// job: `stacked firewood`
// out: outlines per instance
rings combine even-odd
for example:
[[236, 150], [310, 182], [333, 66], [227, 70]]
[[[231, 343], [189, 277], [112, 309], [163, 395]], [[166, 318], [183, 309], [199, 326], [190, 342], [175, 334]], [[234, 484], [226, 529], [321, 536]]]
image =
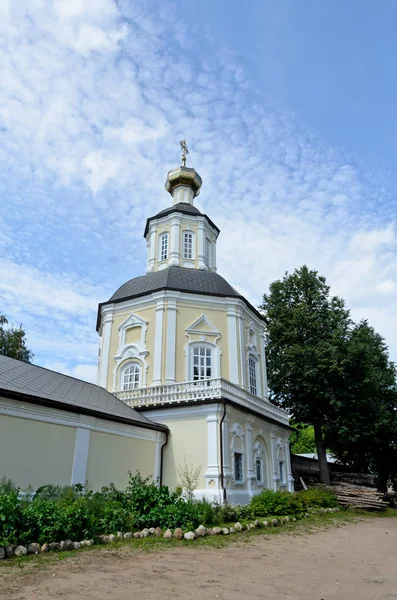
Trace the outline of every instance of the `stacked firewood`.
[[370, 510], [383, 511], [388, 507], [388, 503], [383, 500], [383, 494], [379, 492], [374, 488], [364, 486], [360, 486], [346, 483], [339, 483], [331, 488], [337, 497], [338, 502], [341, 506], [365, 509]]

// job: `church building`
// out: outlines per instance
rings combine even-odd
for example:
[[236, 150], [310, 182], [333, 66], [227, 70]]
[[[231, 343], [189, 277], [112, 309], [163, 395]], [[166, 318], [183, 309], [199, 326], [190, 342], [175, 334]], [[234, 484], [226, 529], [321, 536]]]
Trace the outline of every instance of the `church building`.
[[252, 496], [265, 488], [293, 490], [289, 444], [290, 427], [287, 413], [268, 401], [264, 336], [265, 324], [262, 314], [217, 272], [216, 248], [220, 229], [193, 204], [201, 189], [202, 181], [196, 169], [186, 166], [186, 147], [183, 143], [182, 166], [168, 172], [165, 187], [172, 199], [171, 205], [147, 220], [144, 232], [147, 248], [146, 274], [127, 281], [106, 301], [99, 305], [97, 324], [100, 341], [97, 383], [148, 420], [166, 427], [156, 435], [156, 456], [161, 457], [161, 481], [173, 488], [178, 485], [180, 471], [186, 462], [201, 471], [196, 497], [246, 504]]

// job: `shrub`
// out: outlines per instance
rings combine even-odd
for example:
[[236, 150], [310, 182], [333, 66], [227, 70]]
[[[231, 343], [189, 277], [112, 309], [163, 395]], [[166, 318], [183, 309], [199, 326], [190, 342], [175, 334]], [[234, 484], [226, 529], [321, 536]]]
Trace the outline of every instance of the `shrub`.
[[336, 496], [333, 492], [319, 488], [313, 488], [299, 492], [298, 491], [299, 499], [303, 505], [305, 509], [310, 508], [332, 508], [338, 505]]
[[0, 547], [18, 542], [18, 534], [21, 527], [21, 516], [20, 503], [18, 495], [19, 491], [17, 488], [7, 490], [3, 488], [0, 494]]

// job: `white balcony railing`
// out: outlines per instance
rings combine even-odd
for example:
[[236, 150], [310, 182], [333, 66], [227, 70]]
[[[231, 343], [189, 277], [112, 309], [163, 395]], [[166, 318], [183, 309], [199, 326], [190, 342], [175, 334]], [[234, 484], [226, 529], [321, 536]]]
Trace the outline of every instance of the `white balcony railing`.
[[262, 399], [224, 379], [218, 378], [199, 381], [193, 381], [116, 392], [116, 396], [132, 408], [140, 408], [158, 406], [159, 408], [165, 405], [176, 405], [191, 402], [198, 402], [210, 399], [224, 399], [232, 401], [244, 407], [249, 408], [269, 418], [274, 419], [284, 424], [288, 424], [288, 416], [286, 412], [270, 403], [267, 399]]

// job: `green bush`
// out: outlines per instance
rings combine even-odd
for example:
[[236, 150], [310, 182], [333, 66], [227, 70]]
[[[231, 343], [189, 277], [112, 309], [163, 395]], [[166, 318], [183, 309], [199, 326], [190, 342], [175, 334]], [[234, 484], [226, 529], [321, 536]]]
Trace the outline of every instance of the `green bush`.
[[318, 508], [323, 507], [325, 508], [337, 506], [337, 500], [335, 496], [332, 492], [318, 488], [314, 488], [305, 491], [293, 493], [282, 491], [265, 490], [252, 498], [249, 506], [252, 516], [265, 517], [271, 515], [281, 515], [285, 516], [298, 514], [308, 510], [310, 508]]
[[336, 497], [334, 493], [328, 490], [324, 490], [320, 488], [312, 488], [307, 490], [299, 492], [297, 494], [305, 509], [312, 508], [332, 508], [338, 505]]
[[3, 546], [18, 542], [18, 535], [21, 528], [21, 517], [20, 502], [18, 496], [18, 489], [11, 489], [7, 492], [4, 490], [1, 491], [5, 492], [0, 494], [0, 546]]

